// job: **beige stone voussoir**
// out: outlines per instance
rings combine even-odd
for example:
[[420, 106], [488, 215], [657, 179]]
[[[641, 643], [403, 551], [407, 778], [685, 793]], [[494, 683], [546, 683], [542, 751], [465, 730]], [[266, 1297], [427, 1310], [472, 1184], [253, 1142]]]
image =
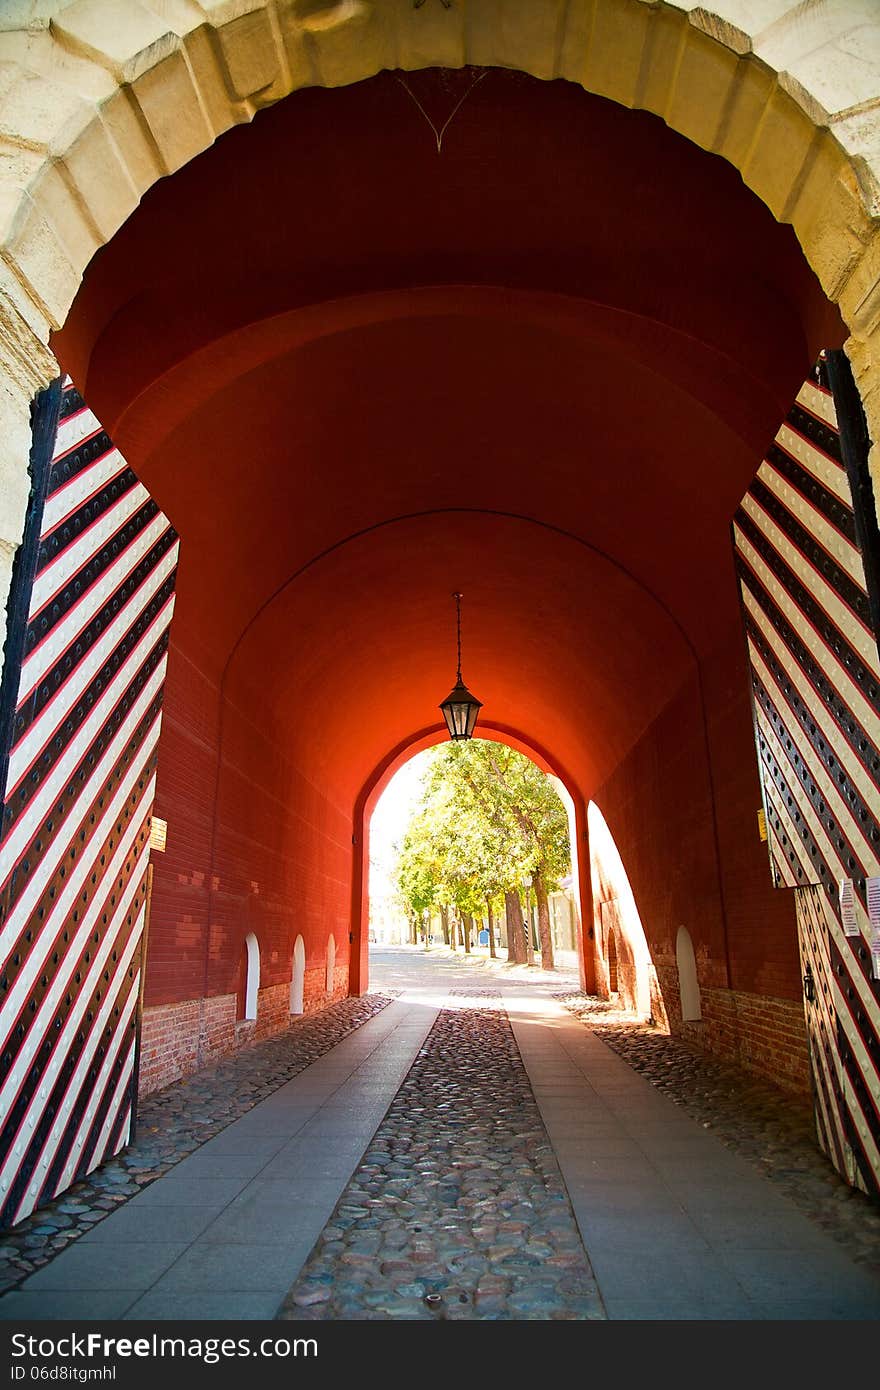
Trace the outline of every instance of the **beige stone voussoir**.
[[467, 62], [479, 66], [500, 66], [527, 71], [539, 78], [545, 79], [557, 76], [559, 32], [566, 6], [558, 0], [547, 0], [543, 4], [526, 7], [513, 7], [504, 0], [485, 0], [482, 4], [468, 6], [466, 32]]
[[192, 71], [181, 50], [168, 55], [163, 61], [142, 74], [132, 85], [132, 94], [147, 124], [164, 172], [170, 174], [182, 167], [209, 146], [215, 138]]
[[95, 116], [95, 106], [67, 86], [47, 80], [42, 74], [22, 68], [5, 57], [0, 40], [0, 138], [30, 149], [47, 151], [51, 154], [65, 151], [88, 126]]
[[770, 209], [776, 218], [782, 221], [796, 204], [800, 182], [805, 178], [814, 153], [814, 143], [818, 137], [816, 128], [793, 99], [777, 85], [771, 93], [755, 132], [751, 147], [742, 162], [741, 171], [744, 180]]
[[56, 229], [28, 194], [23, 197], [19, 210], [14, 231], [3, 249], [4, 258], [13, 265], [19, 278], [54, 330], [62, 325], [81, 281], [81, 271], [73, 262]]
[[89, 58], [113, 73], [119, 83], [131, 83], [179, 47], [180, 38], [157, 14], [135, 0], [74, 0], [73, 4], [65, 6], [52, 22], [52, 30], [60, 43]]
[[864, 336], [876, 333], [880, 325], [880, 229], [875, 229], [870, 241], [861, 254], [858, 264], [842, 289], [840, 297], [841, 313], [856, 335]]
[[631, 108], [636, 106], [647, 43], [652, 27], [654, 16], [653, 8], [642, 0], [597, 0], [589, 46], [581, 80], [586, 89]]
[[217, 41], [232, 95], [239, 100], [250, 98], [276, 84], [283, 71], [282, 55], [276, 42], [276, 35], [267, 12], [258, 9], [233, 20], [217, 31]]
[[673, 84], [663, 114], [669, 125], [703, 148], [715, 151], [724, 130], [728, 113], [733, 103], [743, 64], [737, 53], [712, 41], [706, 34], [695, 29], [685, 29], [679, 44]]
[[94, 120], [75, 143], [66, 152], [63, 163], [70, 186], [75, 189], [102, 243], [110, 239], [139, 203], [139, 192], [103, 120]]
[[331, 88], [359, 81], [374, 75], [386, 67], [397, 67], [397, 48], [395, 31], [383, 16], [383, 12], [367, 0], [338, 0], [338, 3], [319, 7], [309, 5], [294, 9], [303, 37], [304, 49], [313, 72], [315, 83]]

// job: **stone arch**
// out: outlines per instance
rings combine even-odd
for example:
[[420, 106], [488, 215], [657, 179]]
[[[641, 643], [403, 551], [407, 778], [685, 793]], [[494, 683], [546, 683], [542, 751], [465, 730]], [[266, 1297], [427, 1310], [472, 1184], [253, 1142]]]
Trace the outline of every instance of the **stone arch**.
[[245, 1020], [253, 1020], [257, 1019], [260, 978], [260, 953], [258, 941], [256, 935], [252, 932], [246, 936], [244, 944], [245, 962], [244, 1001], [244, 1012], [243, 1016]]
[[304, 1013], [304, 991], [305, 961], [306, 957], [304, 941], [302, 935], [298, 935], [294, 944], [292, 959], [292, 969], [290, 999], [290, 1013], [298, 1015]]
[[536, 6], [529, 0], [507, 0], [501, 25], [495, 0], [463, 0], [454, 6], [388, 6], [379, 0], [310, 4], [297, 0], [249, 0], [248, 5], [181, 6], [172, 13], [158, 0], [42, 0], [37, 18], [29, 6], [13, 6], [0, 21], [0, 57], [5, 63], [1, 146], [7, 156], [3, 179], [0, 274], [0, 431], [5, 436], [2, 597], [13, 552], [20, 539], [26, 498], [30, 398], [58, 372], [47, 345], [50, 330], [63, 324], [86, 264], [127, 218], [151, 184], [179, 169], [233, 127], [302, 86], [352, 84], [388, 68], [491, 66], [518, 69], [542, 79], [563, 78], [625, 106], [653, 112], [684, 137], [729, 161], [779, 220], [790, 223], [828, 298], [837, 303], [852, 335], [847, 344], [873, 438], [880, 439], [880, 141], [880, 59], [870, 41], [871, 0], [779, 7], [768, 0], [726, 0], [722, 14], [674, 0], [572, 0]]
[[326, 955], [326, 974], [325, 983], [326, 993], [331, 996], [334, 991], [335, 982], [336, 943], [334, 935], [331, 933], [328, 939]]
[[678, 971], [682, 1021], [698, 1021], [702, 1018], [700, 993], [693, 942], [690, 934], [684, 926], [679, 926], [676, 937], [676, 959]]

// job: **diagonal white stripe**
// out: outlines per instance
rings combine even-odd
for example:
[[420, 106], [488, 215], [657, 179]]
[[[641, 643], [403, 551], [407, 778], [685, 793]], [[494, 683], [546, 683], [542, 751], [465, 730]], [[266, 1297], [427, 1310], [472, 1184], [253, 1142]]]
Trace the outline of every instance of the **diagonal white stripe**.
[[804, 383], [796, 399], [799, 404], [829, 425], [836, 431], [838, 427], [835, 407], [832, 395], [808, 380]]
[[842, 467], [809, 440], [785, 423], [777, 434], [775, 441], [784, 452], [796, 460], [825, 488], [851, 509], [852, 503], [848, 480]]
[[[11, 912], [0, 934], [0, 964], [4, 964], [62, 858], [76, 841], [77, 831], [86, 828], [85, 820], [93, 800], [105, 779], [114, 769], [133, 731], [164, 679], [164, 670], [161, 662], [152, 678], [95, 770], [83, 795], [73, 799], [68, 819], [60, 830], [51, 849], [41, 861]], [[98, 826], [87, 830], [87, 843], [99, 843], [91, 838], [100, 834], [107, 838], [111, 826], [106, 809]], [[66, 898], [72, 882], [78, 883], [82, 875], [82, 864], [88, 857], [87, 853], [77, 861], [76, 868], [68, 875], [62, 897]], [[160, 714], [158, 713], [146, 735], [142, 747], [155, 745], [160, 725]], [[127, 786], [132, 776], [130, 767], [110, 804], [115, 806], [121, 793], [121, 787]], [[144, 757], [139, 749], [134, 765], [140, 765]]]
[[[788, 789], [804, 822], [808, 828], [833, 876], [837, 878], [849, 876], [849, 871], [840, 859], [838, 852], [829, 839], [821, 819], [813, 808], [788, 760], [787, 755], [770, 723], [756, 707], [761, 732], [771, 753], [784, 773]], [[795, 828], [793, 833], [789, 832], [789, 839], [805, 867], [810, 864], [810, 856], [802, 846], [799, 832]], [[777, 799], [777, 806], [786, 814], [787, 808]], [[817, 869], [811, 869], [811, 875], [818, 876]]]
[[795, 575], [800, 579], [811, 595], [856, 649], [864, 662], [875, 674], [880, 674], [876, 643], [870, 631], [844, 602], [752, 497], [748, 494], [743, 500], [742, 506], [762, 532], [767, 540], [786, 562]]
[[117, 449], [111, 448], [108, 452], [100, 456], [90, 465], [78, 473], [49, 497], [45, 504], [40, 533], [44, 536], [50, 532], [68, 515], [79, 508], [91, 495], [99, 490], [114, 477], [125, 471], [128, 465]]
[[[82, 1026], [89, 1002], [117, 942], [121, 923], [127, 915], [142, 878], [140, 864], [133, 872], [96, 956], [90, 964], [86, 979], [79, 987], [40, 1088], [34, 1095], [21, 1122], [0, 1174], [0, 1192], [8, 1191], [32, 1135], [40, 1123], [58, 1074], [78, 1030]], [[106, 1025], [120, 984], [140, 943], [144, 914], [144, 907], [121, 956], [114, 966], [112, 979], [106, 990], [78, 1066], [65, 1089], [61, 1104], [41, 1155], [42, 1167], [48, 1169], [60, 1142], [79, 1092], [78, 1076], [84, 1076]], [[2, 1091], [4, 1113], [9, 1113], [20, 1082], [29, 1068], [16, 1068], [16, 1075], [7, 1079]], [[28, 1042], [32, 1052], [38, 1050], [54, 1012], [54, 1005], [47, 1018], [31, 1025]]]
[[[790, 738], [810, 771], [810, 777], [822, 794], [862, 866], [870, 872], [877, 862], [875, 854], [865, 832], [853, 815], [849, 804], [820, 758], [815, 755], [793, 714], [788, 714], [784, 695], [752, 642], [749, 647], [752, 663], [778, 712], [782, 715]], [[821, 815], [810, 806], [810, 825], [821, 824]], [[787, 781], [798, 780], [793, 770]]]
[[851, 750], [828, 708], [813, 688], [796, 659], [756, 601], [750, 591], [743, 588], [743, 602], [773, 652], [810, 712], [810, 717], [850, 776], [868, 805], [872, 805], [878, 797], [878, 790], [856, 754]]
[[[117, 646], [136, 624], [137, 620], [174, 569], [177, 554], [173, 548], [152, 571], [79, 663], [55, 695], [46, 705], [15, 746], [10, 756], [6, 797], [13, 795], [19, 783], [63, 722], [76, 702], [102, 668]], [[129, 669], [131, 659], [131, 655], [105, 688], [107, 692], [121, 691], [122, 672]], [[151, 632], [162, 616], [161, 611], [151, 624]], [[139, 651], [144, 641], [143, 636], [137, 645]]]
[[[138, 978], [135, 979], [124, 1009], [119, 1018], [111, 1047], [105, 1057], [98, 1077], [89, 1085], [90, 1101], [85, 1117], [91, 1122], [113, 1064], [126, 1038], [126, 1031], [137, 1001]], [[52, 1161], [48, 1153], [44, 1148], [32, 1181], [28, 1187], [16, 1212], [14, 1220], [20, 1222], [34, 1207]], [[74, 1098], [83, 1090], [85, 1074], [94, 1057], [102, 1031], [93, 1029], [87, 1044], [88, 1062], [84, 1066], [85, 1056], [81, 1058], [71, 1082]], [[62, 1179], [55, 1189], [56, 1193], [69, 1185], [81, 1155], [84, 1139], [81, 1125]], [[56, 1143], [52, 1150], [52, 1158], [57, 1148]]]
[[[0, 931], [0, 965], [4, 962], [23, 923], [34, 909], [41, 895], [80, 828], [85, 828], [85, 819], [103, 781], [109, 777], [120, 758], [127, 742], [152, 701], [161, 689], [167, 665], [167, 655], [163, 656], [79, 794], [69, 802], [68, 809], [52, 843], [36, 867]], [[112, 706], [103, 706], [95, 711], [97, 718], [87, 723], [57, 765], [0, 849], [0, 885], [6, 881], [40, 825], [73, 774], [81, 758], [101, 727]]]
[[736, 545], [777, 607], [803, 642], [818, 665], [865, 728], [872, 728], [876, 722], [877, 715], [843, 666], [785, 588], [776, 579], [742, 531], [735, 526]]
[[87, 528], [48, 565], [37, 576], [32, 587], [30, 614], [36, 613], [66, 582], [81, 566], [88, 555], [98, 550], [137, 511], [149, 500], [149, 493], [140, 483], [132, 488], [112, 507]]
[[60, 421], [58, 426], [53, 457], [53, 463], [78, 445], [87, 437], [100, 431], [102, 427], [91, 411], [87, 407]]
[[[69, 990], [78, 957], [87, 945], [96, 922], [104, 907], [104, 898], [113, 891], [112, 885], [120, 874], [143, 820], [138, 811], [134, 813], [115, 848], [104, 880], [106, 891], [92, 895], [78, 923], [51, 985], [28, 1029], [28, 1034], [10, 1073], [0, 1089], [0, 1114], [5, 1114], [41, 1040], [42, 1032], [48, 1027], [61, 997]], [[43, 967], [44, 952], [53, 948], [57, 933], [63, 926], [79, 893], [69, 893], [67, 886], [53, 910], [50, 922], [44, 929], [46, 945], [42, 951], [39, 944], [31, 951], [8, 994], [0, 1020], [0, 1031], [5, 1045], [18, 1015]], [[117, 817], [128, 798], [146, 759], [140, 758], [122, 800], [115, 798]], [[80, 862], [84, 872], [79, 875], [78, 892], [94, 867], [94, 855]], [[153, 777], [144, 792], [147, 806], [151, 802], [155, 781]], [[95, 852], [99, 850], [103, 840], [96, 843]]]
[[[93, 1084], [89, 1105], [84, 1114], [68, 1159], [55, 1190], [60, 1192], [72, 1182], [97, 1110], [107, 1085], [116, 1059], [126, 1046], [128, 1035], [128, 1027], [137, 1004], [139, 981], [139, 972], [135, 978], [124, 1009], [119, 1018], [112, 1043], [103, 1061], [99, 1076]], [[123, 1075], [128, 1068], [128, 1062], [133, 1062], [135, 1043], [133, 1039], [130, 1043], [128, 1060]], [[89, 1171], [96, 1165], [90, 1164]]]
[[18, 700], [18, 707], [22, 705], [45, 674], [111, 596], [125, 581], [152, 547], [159, 541], [171, 525], [161, 512], [121, 553], [117, 559], [70, 610], [66, 616], [32, 650], [22, 664]]
[[771, 465], [764, 463], [759, 470], [758, 476], [799, 523], [818, 541], [837, 563], [862, 590], [867, 591], [861, 555], [857, 547], [831, 524], [825, 516]]
[[134, 1066], [135, 1042], [132, 1041], [128, 1055], [120, 1072], [108, 1110], [89, 1163], [89, 1173], [102, 1162], [105, 1157], [113, 1128], [130, 1091]]

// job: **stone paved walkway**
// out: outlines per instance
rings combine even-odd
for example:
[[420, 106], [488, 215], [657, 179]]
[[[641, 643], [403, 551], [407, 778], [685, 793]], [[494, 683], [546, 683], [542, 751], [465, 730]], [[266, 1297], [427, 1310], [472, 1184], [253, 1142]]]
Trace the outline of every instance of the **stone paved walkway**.
[[114, 1211], [327, 1052], [389, 1004], [387, 996], [371, 995], [358, 999], [347, 999], [316, 1014], [294, 1019], [285, 1032], [241, 1051], [141, 1100], [135, 1143], [10, 1231], [0, 1233], [0, 1292], [14, 1287]]
[[[203, 1078], [160, 1096], [176, 1144], [193, 1150], [158, 1178], [152, 1169], [122, 1175], [138, 1192], [89, 1188], [90, 1231], [58, 1254], [40, 1246], [45, 1264], [0, 1300], [0, 1318], [242, 1318], [339, 1316], [504, 1319], [540, 1317], [876, 1319], [880, 1314], [880, 1282], [866, 1258], [861, 1267], [760, 1171], [763, 1139], [734, 1152], [714, 1136], [711, 1120], [697, 1120], [669, 1100], [677, 1085], [720, 1107], [719, 1132], [747, 1133], [748, 1113], [736, 1130], [737, 1086], [751, 1088], [748, 1078], [701, 1081], [715, 1064], [678, 1058], [632, 1029], [643, 1075], [560, 1003], [559, 993], [577, 994], [576, 976], [405, 949], [378, 958], [373, 980], [385, 997], [337, 1007], [348, 1034], [326, 1051], [330, 1018], [314, 1019], [318, 1051], [309, 1065], [289, 1049], [297, 1029], [232, 1061], [247, 1092], [218, 1121], [219, 1091], [190, 1107], [180, 1095]], [[798, 1144], [774, 1116], [787, 1100], [779, 1093], [759, 1112], [773, 1119], [773, 1153]], [[161, 1115], [153, 1137], [160, 1166], [169, 1158]], [[861, 1198], [831, 1196], [830, 1203], [848, 1213]], [[626, 1030], [616, 1023], [616, 1046], [627, 1047]]]
[[560, 993], [559, 1000], [643, 1077], [777, 1187], [800, 1211], [847, 1250], [853, 1260], [880, 1274], [880, 1199], [860, 1193], [840, 1178], [818, 1146], [810, 1099], [789, 1093], [735, 1066], [715, 1060], [648, 1025], [634, 1022], [611, 1004], [577, 992]]
[[506, 1015], [486, 1007], [484, 994], [465, 1001], [456, 991], [456, 1009], [442, 1011], [279, 1315], [288, 1319], [580, 1319], [605, 1317], [563, 1180]]

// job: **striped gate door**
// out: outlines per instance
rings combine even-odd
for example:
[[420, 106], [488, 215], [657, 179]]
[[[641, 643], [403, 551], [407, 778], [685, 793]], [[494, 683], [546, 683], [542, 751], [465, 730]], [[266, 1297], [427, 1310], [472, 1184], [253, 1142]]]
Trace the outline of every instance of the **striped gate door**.
[[752, 683], [754, 724], [774, 885], [795, 892], [817, 1128], [822, 1147], [846, 1180], [869, 1191], [880, 1189], [880, 884], [880, 668], [878, 659], [880, 547], [867, 461], [868, 441], [859, 399], [843, 352], [824, 354], [781, 427], [734, 519], [733, 536]]
[[30, 495], [24, 540], [15, 561], [0, 708], [0, 790], [3, 796], [0, 852], [0, 1225], [12, 1225], [126, 1144], [134, 1121], [150, 819], [178, 549], [176, 534], [70, 384], [58, 382], [35, 401]]

